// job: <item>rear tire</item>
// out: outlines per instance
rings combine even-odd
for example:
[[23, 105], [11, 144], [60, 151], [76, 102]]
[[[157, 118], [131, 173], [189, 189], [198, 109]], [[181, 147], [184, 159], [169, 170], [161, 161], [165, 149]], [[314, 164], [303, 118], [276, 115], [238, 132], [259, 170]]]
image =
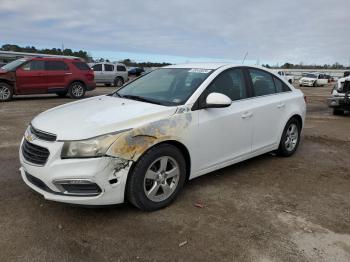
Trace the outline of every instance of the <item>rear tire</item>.
[[74, 82], [70, 85], [68, 93], [70, 97], [74, 99], [80, 99], [84, 97], [85, 95], [86, 89], [84, 84], [80, 82]]
[[114, 80], [114, 86], [117, 87], [122, 87], [124, 85], [124, 81], [123, 78], [119, 77], [116, 77]]
[[6, 84], [8, 83], [0, 82], [0, 102], [4, 102], [12, 100], [13, 96], [13, 89], [10, 85]]
[[335, 109], [334, 107], [333, 111], [333, 115], [344, 115], [344, 110]]
[[294, 154], [298, 147], [300, 140], [301, 127], [301, 123], [295, 118], [291, 118], [286, 125], [283, 131], [283, 132], [278, 150], [277, 149], [277, 154], [283, 157], [288, 157]]
[[177, 196], [184, 184], [186, 177], [186, 163], [184, 157], [179, 149], [173, 145], [165, 144], [160, 144], [147, 151], [136, 163], [129, 175], [127, 186], [127, 198], [133, 205], [142, 210], [147, 211], [154, 211], [168, 206]]

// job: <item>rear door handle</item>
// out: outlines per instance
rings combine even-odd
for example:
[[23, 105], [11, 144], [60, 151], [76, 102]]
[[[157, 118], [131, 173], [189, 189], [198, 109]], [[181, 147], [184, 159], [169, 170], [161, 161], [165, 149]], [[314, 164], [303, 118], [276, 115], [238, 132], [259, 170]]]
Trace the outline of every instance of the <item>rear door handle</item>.
[[285, 103], [281, 103], [277, 105], [277, 108], [284, 108], [285, 107]]
[[243, 119], [247, 119], [252, 117], [253, 113], [251, 112], [246, 112], [242, 114], [241, 117]]
[[71, 75], [72, 73], [71, 72], [67, 72], [67, 73], [64, 74], [66, 75]]

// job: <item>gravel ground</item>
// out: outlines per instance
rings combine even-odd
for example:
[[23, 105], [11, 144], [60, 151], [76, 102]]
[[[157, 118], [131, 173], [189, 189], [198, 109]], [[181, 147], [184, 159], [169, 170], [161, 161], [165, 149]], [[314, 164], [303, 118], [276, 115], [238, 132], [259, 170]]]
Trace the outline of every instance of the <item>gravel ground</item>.
[[[330, 94], [331, 86], [320, 88], [303, 88], [308, 100], [308, 115], [300, 148], [292, 158], [281, 158], [268, 154], [234, 165], [190, 181], [174, 204], [167, 208], [156, 212], [144, 213], [127, 204], [102, 208], [86, 208], [46, 201], [22, 182], [19, 173], [18, 149], [20, 140], [26, 127], [34, 116], [47, 109], [71, 101], [68, 97], [63, 99], [53, 96], [18, 97], [14, 101], [0, 104], [0, 131], [2, 139], [0, 143], [0, 211], [0, 261], [215, 261], [350, 261], [350, 116], [333, 116], [327, 107], [325, 99]], [[92, 96], [109, 92], [114, 89], [101, 87], [87, 95]], [[204, 204], [203, 208], [194, 207], [198, 201]]]

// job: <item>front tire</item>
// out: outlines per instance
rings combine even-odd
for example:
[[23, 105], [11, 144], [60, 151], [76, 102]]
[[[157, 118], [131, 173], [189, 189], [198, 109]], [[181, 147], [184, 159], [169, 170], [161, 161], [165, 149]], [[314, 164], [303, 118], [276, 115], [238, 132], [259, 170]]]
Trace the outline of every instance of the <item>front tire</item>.
[[12, 100], [13, 94], [13, 88], [9, 85], [6, 83], [1, 82], [0, 85], [0, 102], [4, 102]]
[[301, 125], [299, 121], [295, 118], [291, 118], [288, 122], [284, 128], [279, 147], [277, 151], [278, 155], [285, 157], [288, 157], [294, 154], [298, 147], [300, 141]]
[[86, 89], [84, 84], [80, 82], [74, 82], [70, 85], [68, 93], [70, 97], [74, 99], [80, 99], [84, 97], [85, 95]]
[[154, 211], [168, 206], [177, 196], [184, 184], [186, 176], [186, 163], [182, 154], [178, 148], [169, 144], [161, 144], [150, 149], [138, 160], [129, 175], [127, 186], [127, 198], [133, 205], [142, 210], [147, 211]]

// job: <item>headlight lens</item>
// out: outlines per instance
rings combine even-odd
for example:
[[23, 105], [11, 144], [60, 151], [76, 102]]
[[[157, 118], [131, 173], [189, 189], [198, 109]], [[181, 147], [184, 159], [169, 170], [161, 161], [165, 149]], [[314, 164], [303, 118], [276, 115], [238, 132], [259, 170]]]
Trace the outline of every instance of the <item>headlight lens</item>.
[[120, 135], [120, 133], [124, 132], [129, 130], [124, 130], [117, 133], [109, 134], [89, 139], [85, 140], [75, 141], [65, 141], [62, 149], [61, 156], [62, 159], [73, 158], [84, 158], [99, 157], [104, 156], [109, 148], [115, 141]]

